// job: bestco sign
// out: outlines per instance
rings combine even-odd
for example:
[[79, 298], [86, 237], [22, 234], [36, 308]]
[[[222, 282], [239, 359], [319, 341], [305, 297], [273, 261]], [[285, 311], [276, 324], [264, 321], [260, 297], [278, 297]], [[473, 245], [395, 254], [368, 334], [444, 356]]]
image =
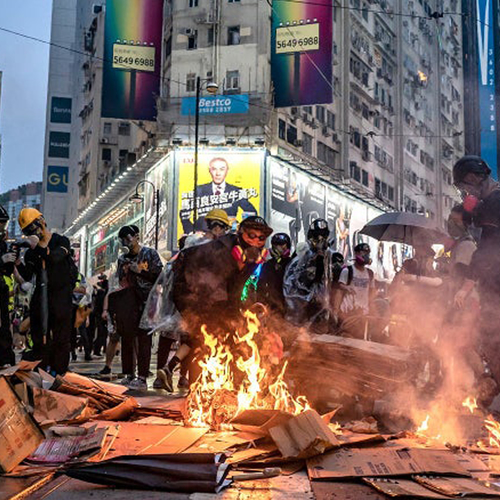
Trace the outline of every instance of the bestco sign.
[[[249, 98], [248, 94], [240, 94], [236, 95], [221, 95], [201, 97], [199, 101], [199, 111], [200, 115], [215, 114], [243, 114], [248, 113], [249, 105]], [[196, 107], [196, 97], [186, 97], [182, 99], [181, 108], [181, 115], [194, 115]]]

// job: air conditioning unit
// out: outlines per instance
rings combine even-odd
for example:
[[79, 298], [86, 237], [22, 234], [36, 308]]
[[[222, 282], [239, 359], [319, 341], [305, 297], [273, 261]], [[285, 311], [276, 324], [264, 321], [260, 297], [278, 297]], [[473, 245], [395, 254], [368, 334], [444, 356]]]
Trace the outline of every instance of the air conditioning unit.
[[362, 153], [362, 159], [365, 161], [370, 161], [370, 154], [368, 150], [363, 150]]
[[302, 147], [303, 143], [303, 141], [299, 139], [296, 139], [294, 142], [294, 146], [298, 147]]
[[337, 143], [341, 142], [340, 141], [337, 134], [335, 133], [333, 133], [332, 136], [332, 141]]
[[319, 128], [318, 127], [317, 121], [313, 118], [312, 117], [310, 124], [311, 128], [315, 129]]
[[101, 139], [101, 143], [104, 144], [109, 144], [109, 139], [106, 137], [102, 137]]
[[291, 110], [290, 111], [292, 115], [297, 115], [298, 113], [298, 108], [296, 107], [291, 107]]
[[328, 137], [331, 135], [327, 126], [323, 126], [322, 128], [322, 132], [323, 136]]
[[105, 167], [109, 167], [111, 163], [110, 161], [106, 160], [103, 161], [103, 166]]
[[183, 28], [185, 29], [181, 29], [181, 33], [187, 36], [191, 36], [195, 34], [195, 30], [191, 28]]

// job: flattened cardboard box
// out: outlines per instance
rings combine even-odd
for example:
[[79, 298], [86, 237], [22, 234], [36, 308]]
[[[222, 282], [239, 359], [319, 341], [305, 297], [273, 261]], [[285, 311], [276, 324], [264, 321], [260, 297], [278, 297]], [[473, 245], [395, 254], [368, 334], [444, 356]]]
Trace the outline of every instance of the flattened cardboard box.
[[33, 418], [29, 415], [21, 401], [5, 377], [0, 377], [0, 471], [9, 472], [13, 469], [25, 458], [35, 450], [44, 439], [44, 435]]
[[471, 477], [466, 469], [460, 464], [458, 456], [449, 451], [412, 448], [390, 448], [381, 447], [377, 448], [358, 448], [342, 449], [307, 460], [309, 478], [313, 480], [328, 480], [359, 477], [385, 477], [419, 474], [428, 474], [451, 475], [466, 477]]

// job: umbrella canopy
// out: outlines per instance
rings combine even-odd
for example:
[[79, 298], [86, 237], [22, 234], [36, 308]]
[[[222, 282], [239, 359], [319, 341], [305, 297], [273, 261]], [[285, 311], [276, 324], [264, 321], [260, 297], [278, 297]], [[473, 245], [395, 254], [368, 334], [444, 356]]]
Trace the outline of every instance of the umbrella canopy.
[[446, 234], [436, 227], [435, 223], [430, 219], [422, 215], [405, 212], [390, 212], [381, 215], [370, 221], [361, 229], [360, 233], [371, 237], [380, 241], [387, 241], [406, 244], [414, 246], [418, 242], [422, 243], [435, 244], [443, 243], [447, 238]]

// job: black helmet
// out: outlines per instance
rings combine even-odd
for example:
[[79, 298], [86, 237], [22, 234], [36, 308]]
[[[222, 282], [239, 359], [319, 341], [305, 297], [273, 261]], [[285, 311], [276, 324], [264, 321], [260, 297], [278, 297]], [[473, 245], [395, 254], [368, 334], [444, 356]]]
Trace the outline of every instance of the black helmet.
[[249, 216], [242, 221], [239, 226], [239, 230], [248, 229], [255, 229], [260, 230], [264, 232], [266, 236], [272, 235], [273, 230], [262, 217], [258, 216]]
[[291, 249], [291, 240], [288, 234], [284, 233], [277, 233], [272, 237], [271, 241], [271, 245], [273, 246], [278, 245], [286, 245], [288, 249]]
[[466, 155], [456, 162], [453, 168], [453, 183], [456, 185], [462, 182], [467, 174], [472, 173], [480, 175], [487, 176], [491, 173], [491, 169], [487, 164], [481, 157], [473, 155]]
[[325, 239], [329, 237], [330, 232], [327, 221], [323, 219], [315, 219], [311, 224], [308, 230], [307, 236], [308, 240], [314, 237], [323, 236]]
[[354, 248], [354, 252], [358, 253], [359, 252], [371, 252], [370, 246], [366, 243], [360, 242], [362, 243], [358, 243]]
[[4, 223], [8, 221], [9, 221], [10, 218], [7, 211], [6, 210], [1, 204], [0, 207], [0, 223]]

